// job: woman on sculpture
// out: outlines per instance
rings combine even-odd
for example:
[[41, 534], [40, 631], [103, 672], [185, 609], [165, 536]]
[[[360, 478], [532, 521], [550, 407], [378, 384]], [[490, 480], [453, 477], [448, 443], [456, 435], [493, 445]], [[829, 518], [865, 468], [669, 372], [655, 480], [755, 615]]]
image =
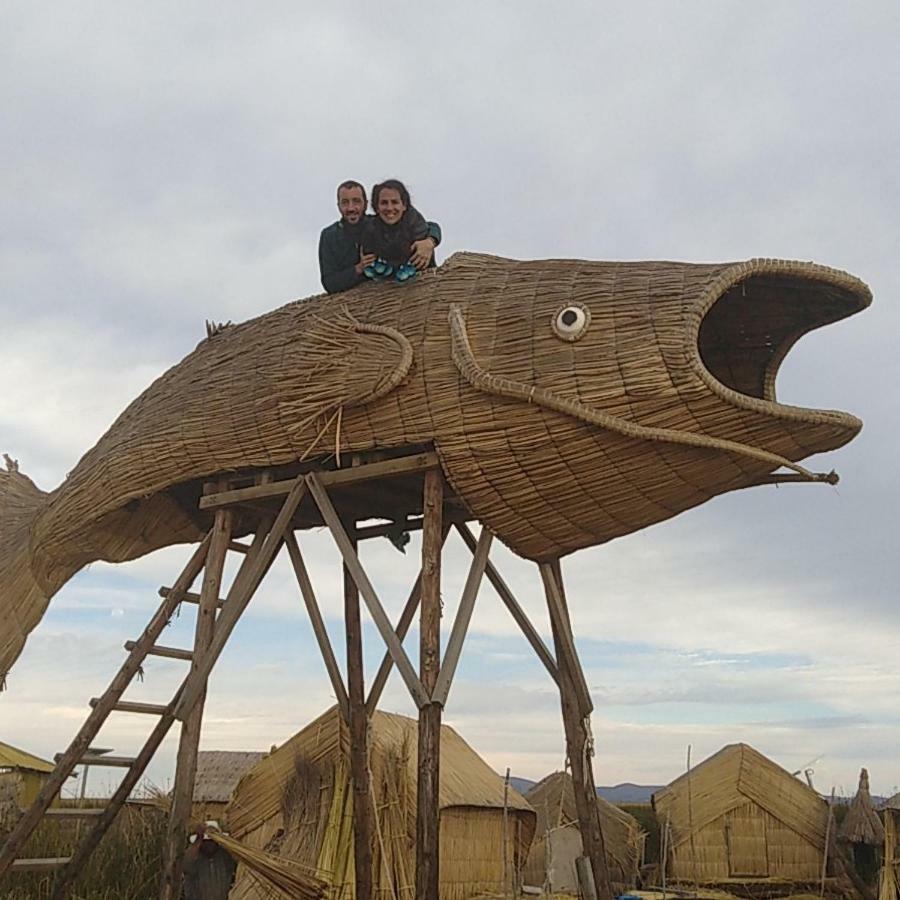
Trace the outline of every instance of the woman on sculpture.
[[[403, 183], [395, 179], [389, 179], [374, 186], [372, 190], [372, 205], [376, 215], [364, 222], [361, 240], [362, 254], [373, 254], [377, 258], [363, 269], [365, 276], [374, 280], [380, 280], [393, 275], [396, 281], [403, 282], [415, 277], [418, 270], [409, 261], [413, 242], [429, 237], [429, 227], [424, 217], [411, 203], [409, 192]], [[427, 267], [434, 267], [433, 254]]]

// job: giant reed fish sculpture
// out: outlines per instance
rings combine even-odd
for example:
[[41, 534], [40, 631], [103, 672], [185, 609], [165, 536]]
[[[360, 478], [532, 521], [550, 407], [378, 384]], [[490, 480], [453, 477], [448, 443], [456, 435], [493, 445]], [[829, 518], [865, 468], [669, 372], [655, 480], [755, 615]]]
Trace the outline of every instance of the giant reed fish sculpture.
[[448, 481], [468, 511], [523, 557], [546, 560], [644, 528], [728, 491], [763, 482], [782, 466], [804, 480], [834, 480], [805, 470], [797, 461], [841, 446], [858, 433], [862, 422], [847, 413], [786, 406], [775, 401], [775, 377], [786, 352], [805, 332], [855, 313], [872, 301], [868, 287], [847, 273], [809, 263], [766, 260], [709, 265], [661, 262], [515, 261], [464, 252], [409, 285], [366, 285], [342, 295], [307, 298], [214, 335], [157, 380], [127, 408], [55, 491], [44, 493], [14, 467], [0, 475], [0, 674], [9, 668], [55, 592], [77, 571], [94, 560], [122, 561], [201, 536], [195, 510], [183, 501], [185, 485], [225, 472], [280, 465], [335, 452], [434, 445]]

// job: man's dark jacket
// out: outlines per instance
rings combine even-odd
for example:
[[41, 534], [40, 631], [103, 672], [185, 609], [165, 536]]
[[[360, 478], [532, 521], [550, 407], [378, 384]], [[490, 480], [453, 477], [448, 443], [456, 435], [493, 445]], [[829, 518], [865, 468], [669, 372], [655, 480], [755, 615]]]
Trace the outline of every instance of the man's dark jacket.
[[[356, 274], [355, 267], [360, 258], [359, 243], [362, 231], [362, 220], [355, 226], [350, 226], [341, 219], [321, 231], [319, 245], [319, 260], [321, 280], [324, 288], [329, 294], [347, 290], [366, 280], [364, 276]], [[428, 236], [434, 239], [437, 247], [441, 240], [441, 228], [437, 223], [428, 222]], [[365, 218], [376, 218], [370, 215]]]

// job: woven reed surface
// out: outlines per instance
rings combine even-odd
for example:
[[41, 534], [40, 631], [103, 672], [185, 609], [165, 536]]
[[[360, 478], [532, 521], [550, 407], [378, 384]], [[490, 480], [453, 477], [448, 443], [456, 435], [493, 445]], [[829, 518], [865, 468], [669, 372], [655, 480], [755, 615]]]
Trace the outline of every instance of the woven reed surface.
[[[544, 837], [547, 830], [578, 821], [572, 777], [566, 772], [555, 772], [542, 779], [527, 792], [525, 797], [537, 814], [535, 837], [526, 863], [525, 882], [532, 885], [543, 885], [546, 872], [547, 854]], [[635, 886], [640, 862], [641, 828], [635, 818], [598, 795], [597, 806], [610, 875], [617, 891], [624, 891]]]
[[828, 804], [814, 791], [745, 743], [727, 746], [652, 796], [660, 825], [669, 820], [671, 829], [671, 870], [673, 877], [689, 880], [714, 881], [732, 877], [771, 877], [800, 882], [819, 878], [828, 818]]
[[[840, 446], [857, 432], [861, 424], [850, 415], [788, 408], [774, 403], [774, 377], [783, 355], [801, 333], [868, 305], [869, 289], [849, 275], [812, 264], [759, 260], [738, 264], [610, 263], [563, 260], [515, 261], [475, 254], [459, 254], [409, 285], [367, 285], [338, 296], [316, 296], [217, 333], [155, 382], [127, 408], [50, 497], [30, 498], [36, 518], [28, 536], [2, 528], [12, 538], [0, 584], [27, 633], [48, 598], [80, 567], [97, 559], [122, 562], [168, 544], [197, 539], [196, 527], [171, 496], [173, 486], [239, 469], [279, 465], [332, 453], [435, 443], [451, 486], [470, 510], [516, 552], [528, 558], [549, 559], [635, 531], [754, 481], [777, 466], [773, 459], [795, 460]], [[553, 326], [559, 313], [573, 304], [590, 315], [590, 324], [577, 342], [562, 340]], [[700, 323], [721, 297], [727, 301], [706, 328]], [[31, 572], [16, 567], [27, 543]], [[664, 434], [686, 436], [702, 446], [671, 442]], [[763, 460], [733, 448], [738, 445], [771, 455]], [[451, 334], [450, 312], [457, 309], [459, 334]], [[706, 370], [698, 341], [717, 376]], [[473, 354], [465, 363], [463, 342]]]
[[884, 828], [871, 800], [868, 771], [863, 767], [860, 774], [858, 790], [844, 818], [838, 831], [838, 838], [852, 843], [862, 843], [877, 846], [884, 842]]
[[197, 766], [193, 794], [193, 802], [229, 803], [232, 794], [240, 779], [250, 768], [266, 756], [265, 752], [249, 751], [198, 751]]
[[[346, 761], [349, 736], [336, 708], [332, 708], [255, 766], [240, 780], [227, 814], [233, 835], [246, 846], [278, 854], [315, 868], [328, 880], [336, 897], [349, 897], [353, 880], [352, 807]], [[439, 804], [441, 808], [441, 898], [451, 900], [502, 888], [503, 831], [502, 827], [503, 781], [449, 726], [442, 726]], [[416, 720], [379, 711], [371, 718], [370, 769], [377, 823], [373, 840], [373, 868], [377, 897], [390, 897], [392, 888], [401, 896], [413, 896], [415, 878]], [[506, 837], [510, 858], [522, 865], [534, 832], [535, 814], [522, 796], [510, 788], [508, 793], [509, 823]], [[259, 888], [247, 873], [239, 873], [232, 900], [255, 900]]]

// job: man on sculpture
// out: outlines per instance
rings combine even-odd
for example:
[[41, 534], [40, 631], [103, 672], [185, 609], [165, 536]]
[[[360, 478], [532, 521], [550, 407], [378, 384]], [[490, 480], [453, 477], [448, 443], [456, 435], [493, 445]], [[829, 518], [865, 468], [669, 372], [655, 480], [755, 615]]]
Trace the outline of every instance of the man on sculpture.
[[[359, 245], [366, 216], [367, 199], [365, 189], [359, 182], [348, 180], [339, 185], [337, 191], [337, 204], [341, 219], [322, 230], [319, 243], [319, 255], [320, 275], [323, 286], [328, 293], [336, 293], [350, 289], [366, 280], [362, 270], [376, 260], [374, 254], [363, 254]], [[425, 270], [433, 256], [434, 250], [441, 240], [441, 229], [437, 223], [428, 222], [429, 236], [413, 243], [409, 262], [420, 270]]]

